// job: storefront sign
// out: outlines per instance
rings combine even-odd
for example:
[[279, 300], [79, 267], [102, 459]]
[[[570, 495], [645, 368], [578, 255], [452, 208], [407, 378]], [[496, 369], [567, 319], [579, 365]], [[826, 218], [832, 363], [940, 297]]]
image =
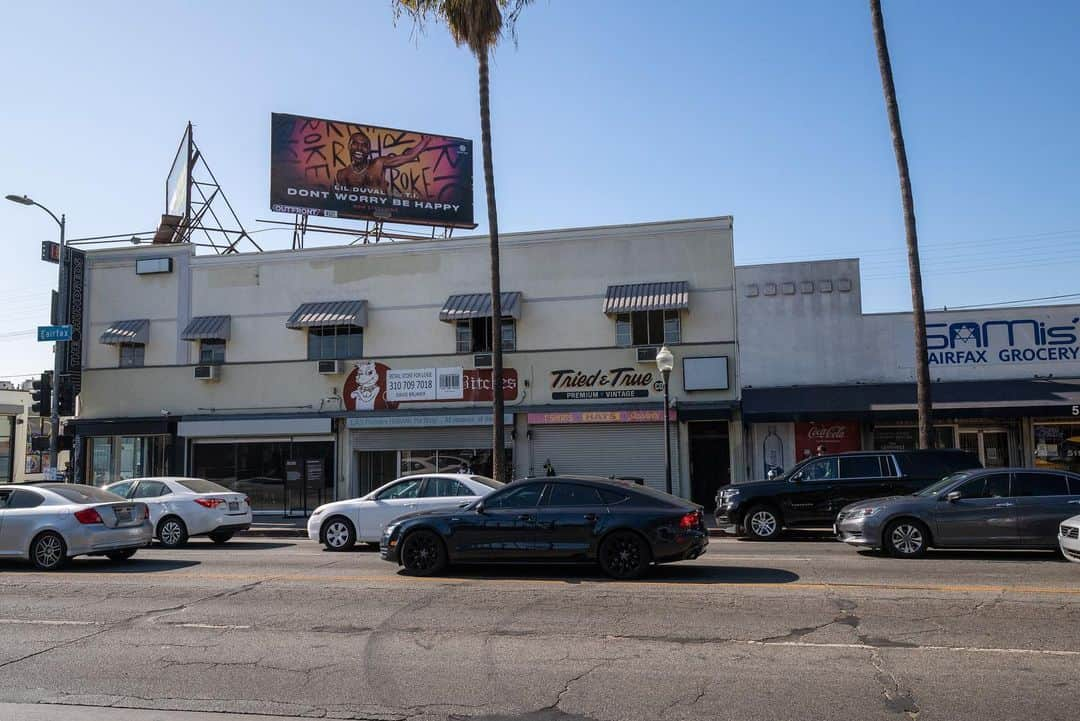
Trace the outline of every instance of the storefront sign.
[[798, 462], [815, 455], [860, 450], [859, 423], [847, 421], [835, 421], [833, 422], [798, 422], [794, 423], [796, 460]]
[[[528, 413], [527, 418], [529, 425], [572, 424], [605, 423], [661, 423], [663, 419], [663, 410], [640, 410], [638, 411], [604, 411]], [[674, 421], [676, 417], [675, 411], [669, 411], [669, 419]]]
[[982, 319], [957, 313], [948, 315], [956, 321], [927, 323], [927, 345], [930, 364], [946, 366], [970, 366], [992, 364], [1017, 364], [1080, 361], [1080, 318], [1070, 313], [1062, 317], [1053, 317], [1049, 315]]
[[[482, 414], [456, 414], [401, 416], [365, 416], [348, 418], [346, 424], [348, 429], [406, 428], [433, 427], [488, 426], [493, 425], [493, 414]], [[513, 425], [513, 414], [504, 414], [504, 422], [508, 427]]]
[[277, 113], [272, 115], [271, 160], [271, 210], [308, 215], [473, 228], [472, 143], [466, 139]]
[[[384, 363], [373, 361], [358, 361], [345, 380], [343, 394], [346, 409], [351, 411], [396, 409], [401, 403], [424, 402], [489, 402], [493, 400], [491, 369], [430, 368], [426, 369], [392, 369]], [[503, 372], [503, 399], [509, 401], [517, 400], [519, 385], [517, 370], [507, 367]]]
[[551, 399], [556, 400], [583, 400], [640, 398], [649, 396], [651, 388], [658, 391], [663, 391], [662, 380], [655, 380], [655, 374], [651, 371], [642, 371], [634, 367], [623, 367], [604, 370], [600, 369], [592, 370], [564, 369], [551, 371]]

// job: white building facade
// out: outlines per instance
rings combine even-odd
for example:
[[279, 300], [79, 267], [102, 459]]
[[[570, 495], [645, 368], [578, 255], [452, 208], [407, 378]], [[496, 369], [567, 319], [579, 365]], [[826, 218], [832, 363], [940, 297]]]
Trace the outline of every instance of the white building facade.
[[[249, 494], [256, 510], [302, 512], [328, 499], [355, 496], [401, 474], [454, 470], [491, 474], [491, 329], [487, 237], [196, 257], [187, 244], [88, 251], [83, 322], [83, 373], [76, 430], [80, 478], [96, 484], [153, 473], [185, 473], [208, 478]], [[744, 465], [742, 426], [733, 416], [739, 400], [731, 217], [684, 221], [502, 235], [503, 317], [497, 325], [505, 353], [506, 450], [512, 476], [576, 473], [629, 476], [661, 489], [664, 484], [663, 386], [654, 355], [665, 343], [677, 357], [669, 388], [673, 492], [704, 503]]]
[[[859, 264], [857, 259], [742, 266], [736, 270], [740, 353], [741, 409], [746, 432], [745, 477], [762, 478], [770, 468], [786, 468], [817, 451], [915, 448], [914, 334], [910, 313], [863, 314]], [[936, 446], [961, 448], [977, 453], [985, 466], [1041, 466], [1080, 470], [1080, 305], [1061, 305], [939, 311], [926, 314]]]

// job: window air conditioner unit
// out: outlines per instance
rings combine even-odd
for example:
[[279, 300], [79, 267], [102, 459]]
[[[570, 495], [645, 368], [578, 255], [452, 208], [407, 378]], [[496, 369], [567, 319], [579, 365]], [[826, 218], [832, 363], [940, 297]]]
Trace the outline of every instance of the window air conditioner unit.
[[652, 346], [645, 346], [636, 348], [636, 359], [638, 363], [644, 363], [655, 364], [657, 355], [659, 348]]
[[197, 365], [194, 370], [194, 377], [196, 380], [211, 381], [215, 381], [219, 380], [219, 367], [215, 365]]
[[474, 368], [487, 368], [492, 367], [492, 354], [488, 353], [474, 354]]
[[339, 360], [321, 360], [317, 362], [318, 373], [326, 375], [337, 375], [343, 373], [343, 363]]

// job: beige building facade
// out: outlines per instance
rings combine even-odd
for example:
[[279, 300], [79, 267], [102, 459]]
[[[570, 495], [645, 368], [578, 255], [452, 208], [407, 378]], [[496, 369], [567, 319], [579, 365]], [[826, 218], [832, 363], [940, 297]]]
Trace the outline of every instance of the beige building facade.
[[[190, 245], [160, 245], [88, 251], [76, 463], [82, 479], [96, 484], [151, 473], [184, 473], [207, 477], [248, 493], [257, 509], [301, 513], [321, 501], [358, 495], [401, 474], [451, 470], [491, 474], [491, 317], [486, 236], [225, 255], [195, 255]], [[665, 343], [677, 358], [668, 389], [673, 492], [704, 504], [744, 463], [741, 424], [733, 421], [738, 399], [732, 220], [720, 218], [509, 234], [502, 236], [503, 316], [498, 326], [507, 369], [502, 390], [508, 422], [505, 444], [513, 477], [554, 472], [630, 476], [661, 489], [664, 485], [663, 385], [654, 354]]]

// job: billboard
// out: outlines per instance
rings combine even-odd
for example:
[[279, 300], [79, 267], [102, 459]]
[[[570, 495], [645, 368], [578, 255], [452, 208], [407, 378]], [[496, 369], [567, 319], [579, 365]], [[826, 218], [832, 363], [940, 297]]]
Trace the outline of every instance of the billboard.
[[473, 220], [472, 142], [465, 139], [277, 113], [272, 115], [271, 142], [271, 207], [273, 211], [328, 217], [475, 228]]

